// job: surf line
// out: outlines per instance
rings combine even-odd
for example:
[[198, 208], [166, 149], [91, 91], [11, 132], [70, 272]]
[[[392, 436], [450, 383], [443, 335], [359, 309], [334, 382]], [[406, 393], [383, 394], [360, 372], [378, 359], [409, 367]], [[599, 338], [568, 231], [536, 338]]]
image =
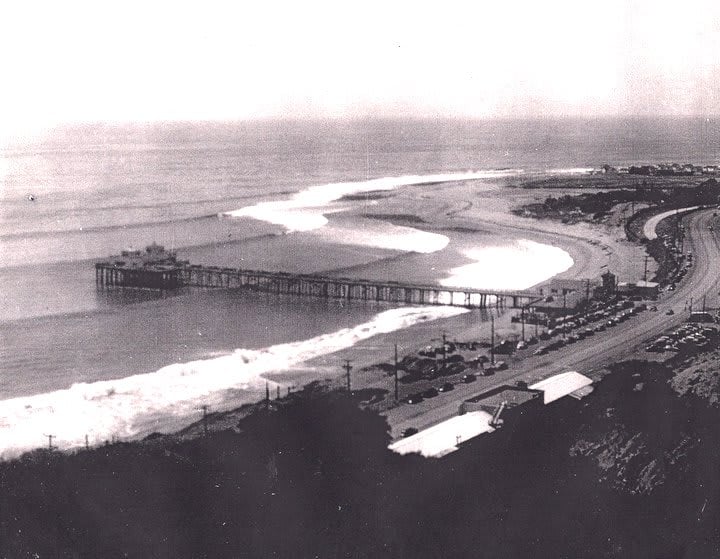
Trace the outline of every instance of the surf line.
[[413, 175], [394, 177], [384, 177], [362, 181], [324, 184], [312, 186], [295, 194], [291, 198], [284, 200], [265, 202], [222, 213], [220, 217], [248, 217], [285, 227], [288, 232], [302, 232], [320, 228], [329, 223], [326, 214], [340, 211], [344, 208], [330, 208], [331, 204], [345, 196], [366, 192], [381, 190], [387, 191], [406, 186], [417, 186], [458, 181], [496, 178], [521, 173], [521, 170], [491, 170], [425, 175]]

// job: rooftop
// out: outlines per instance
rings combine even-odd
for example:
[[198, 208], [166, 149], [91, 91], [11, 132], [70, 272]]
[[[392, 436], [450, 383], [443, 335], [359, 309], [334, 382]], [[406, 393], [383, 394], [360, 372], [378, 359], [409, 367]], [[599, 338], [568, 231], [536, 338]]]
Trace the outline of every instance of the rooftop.
[[548, 404], [564, 396], [569, 395], [593, 383], [591, 379], [575, 371], [570, 371], [555, 375], [532, 385], [529, 388], [536, 390], [542, 390], [544, 393], [544, 403]]
[[399, 440], [389, 445], [389, 449], [399, 454], [418, 453], [425, 457], [439, 458], [458, 450], [458, 445], [483, 433], [495, 431], [489, 424], [493, 416], [483, 411], [474, 411], [451, 418], [408, 437]]

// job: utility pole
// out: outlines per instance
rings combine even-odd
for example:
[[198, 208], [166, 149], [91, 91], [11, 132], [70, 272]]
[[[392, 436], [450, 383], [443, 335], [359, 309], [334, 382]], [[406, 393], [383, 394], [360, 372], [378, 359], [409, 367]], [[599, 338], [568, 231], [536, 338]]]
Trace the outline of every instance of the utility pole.
[[398, 390], [398, 346], [396, 342], [394, 345], [394, 394], [396, 403], [399, 399]]
[[525, 340], [525, 306], [521, 307], [521, 330], [522, 334], [521, 334], [523, 343]]
[[494, 321], [494, 317], [491, 313], [491, 351], [490, 349], [491, 357], [491, 364], [493, 364], [494, 366], [495, 360], [495, 342]]
[[586, 294], [585, 298], [586, 306], [589, 302], [590, 286], [590, 280], [588, 277], [586, 280]]
[[276, 399], [279, 399], [280, 397], [280, 386], [278, 383], [276, 386]]
[[47, 434], [44, 436], [48, 437], [48, 450], [52, 451], [53, 449], [52, 439], [55, 437], [53, 434]]
[[649, 256], [645, 256], [644, 261], [644, 270], [643, 281], [646, 282], [647, 280], [647, 272], [648, 262]]
[[270, 382], [266, 381], [266, 396], [265, 400], [266, 404], [266, 409], [270, 408], [269, 407], [270, 399], [269, 387], [269, 383]]
[[689, 307], [689, 311], [692, 312], [693, 306], [693, 297], [691, 297], [690, 300]]
[[346, 377], [347, 391], [350, 392], [351, 390], [351, 383], [350, 372], [352, 368], [350, 364], [350, 360], [345, 359], [345, 363], [343, 366], [346, 372]]
[[442, 354], [443, 358], [442, 365], [442, 369], [444, 370], [446, 369], [447, 353], [447, 349], [446, 345], [447, 341], [446, 338], [446, 334], [444, 331], [442, 334]]
[[201, 406], [202, 413], [203, 431], [204, 436], [207, 436], [208, 432], [207, 420], [207, 416], [209, 407], [206, 403]]
[[706, 306], [706, 295], [703, 296], [702, 312], [705, 312]]
[[85, 434], [85, 449], [88, 450], [89, 450], [89, 439], [87, 434]]

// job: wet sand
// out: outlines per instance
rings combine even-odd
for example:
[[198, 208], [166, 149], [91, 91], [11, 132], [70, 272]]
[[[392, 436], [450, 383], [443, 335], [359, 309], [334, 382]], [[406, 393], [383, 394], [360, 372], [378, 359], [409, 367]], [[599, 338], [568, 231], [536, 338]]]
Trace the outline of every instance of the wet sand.
[[[451, 244], [445, 250], [430, 254], [408, 253], [352, 266], [341, 274], [358, 277], [436, 283], [447, 277], [450, 269], [469, 262], [456, 247], [484, 246], [488, 243], [525, 239], [561, 248], [570, 254], [574, 262], [573, 266], [555, 277], [566, 279], [597, 278], [608, 269], [618, 275], [622, 282], [642, 277], [645, 252], [643, 247], [627, 241], [622, 227], [583, 224], [567, 225], [519, 217], [511, 213], [512, 208], [552, 195], [551, 191], [514, 189], [484, 181], [464, 182], [403, 188], [384, 195], [381, 204], [367, 204], [340, 215], [341, 221], [372, 212], [374, 219], [385, 219], [398, 225], [411, 224], [423, 230], [448, 235]], [[378, 335], [350, 348], [306, 362], [299, 370], [285, 372], [276, 379], [299, 386], [311, 379], [323, 379], [339, 386], [344, 383], [341, 366], [345, 359], [352, 360], [354, 382], [358, 387], [382, 382], [382, 373], [364, 370], [372, 365], [393, 360], [394, 344], [398, 344], [400, 357], [437, 342], [444, 332], [450, 340], [468, 341], [473, 340], [490, 342], [490, 313], [494, 315], [496, 339], [519, 338], [521, 325], [512, 323], [510, 317], [520, 312], [516, 309], [489, 308], [483, 310], [475, 309], [459, 316], [416, 325], [401, 331]]]

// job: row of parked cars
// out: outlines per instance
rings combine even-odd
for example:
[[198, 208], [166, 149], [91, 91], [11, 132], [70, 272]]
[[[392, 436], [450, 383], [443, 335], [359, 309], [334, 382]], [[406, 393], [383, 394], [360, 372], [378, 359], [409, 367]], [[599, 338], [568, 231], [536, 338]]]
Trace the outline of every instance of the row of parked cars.
[[676, 271], [674, 275], [670, 277], [670, 282], [667, 288], [670, 291], [674, 291], [676, 287], [676, 284], [680, 282], [684, 278], [688, 271], [692, 266], [692, 259], [688, 259], [682, 268]]
[[[497, 361], [494, 363], [489, 363], [487, 359], [479, 360], [480, 364], [480, 368], [477, 373], [468, 372], [461, 377], [460, 382], [467, 384], [477, 381], [477, 375], [487, 376], [492, 375], [497, 371], [505, 370], [509, 367], [505, 361]], [[448, 392], [454, 390], [454, 383], [447, 381], [436, 387], [431, 387], [423, 391], [412, 394], [405, 398], [405, 402], [411, 404], [416, 404], [426, 399], [435, 397], [442, 393]], [[447, 367], [441, 372], [445, 376], [449, 376], [466, 370], [464, 363], [455, 363]], [[462, 368], [458, 367], [462, 364]]]
[[693, 351], [703, 351], [709, 349], [714, 342], [716, 343], [718, 338], [718, 330], [713, 327], [696, 324], [685, 324], [668, 334], [660, 336], [644, 349], [649, 352], [670, 352]]
[[450, 391], [454, 390], [454, 384], [450, 382], [446, 382], [437, 388], [431, 387], [424, 391], [409, 395], [405, 398], [405, 402], [411, 404], [416, 404], [426, 399], [435, 397], [442, 393], [446, 393]]
[[[582, 315], [574, 316], [572, 320], [567, 320], [544, 333], [541, 337], [543, 339], [558, 338], [534, 351], [534, 355], [544, 355], [552, 351], [573, 343], [615, 326], [641, 312], [647, 310], [647, 305], [643, 303], [636, 306], [631, 300], [623, 300], [616, 303], [593, 309]], [[562, 334], [566, 335], [561, 338], [556, 337]]]

